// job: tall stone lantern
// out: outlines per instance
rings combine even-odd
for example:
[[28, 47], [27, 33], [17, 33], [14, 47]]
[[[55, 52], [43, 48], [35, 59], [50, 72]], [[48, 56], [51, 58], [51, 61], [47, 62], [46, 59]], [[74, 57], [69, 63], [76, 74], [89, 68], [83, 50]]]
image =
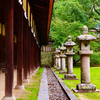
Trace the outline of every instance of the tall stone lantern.
[[57, 66], [57, 47], [54, 53], [56, 55], [54, 56], [55, 60], [55, 64], [54, 67], [56, 70]]
[[89, 35], [88, 32], [88, 27], [87, 26], [83, 26], [82, 30], [82, 32], [83, 30], [82, 35], [79, 36], [75, 39], [79, 41], [80, 45], [80, 51], [78, 51], [79, 56], [80, 54], [81, 60], [81, 83], [80, 83], [76, 85], [76, 89], [73, 89], [75, 93], [76, 92], [91, 92], [92, 90], [92, 92], [96, 90], [96, 86], [90, 83], [90, 55], [94, 54], [93, 53], [92, 49], [91, 51], [90, 48], [90, 41], [92, 41], [96, 39], [97, 38], [92, 35]]
[[55, 68], [58, 69], [59, 69], [59, 56], [60, 50], [57, 49], [57, 47], [55, 53], [54, 51], [55, 55], [55, 60], [56, 64]]
[[73, 51], [73, 46], [77, 45], [75, 44], [77, 43], [73, 42], [71, 38], [72, 38], [69, 34], [68, 39], [68, 41], [63, 45], [65, 46], [67, 50], [66, 54], [67, 58], [67, 74], [65, 74], [64, 79], [71, 80], [76, 80], [76, 76], [77, 75], [73, 74], [73, 57], [75, 54]]
[[60, 46], [59, 46], [56, 51], [57, 53], [57, 66], [56, 70], [57, 68], [56, 72], [57, 71], [61, 70], [60, 57], [60, 48], [59, 50]]
[[56, 65], [56, 59], [55, 55], [56, 55], [54, 51], [53, 58], [53, 63], [55, 65], [53, 65], [55, 69]]
[[63, 43], [62, 46], [58, 49], [60, 49], [60, 54], [61, 66], [61, 71], [59, 71], [59, 74], [66, 74], [68, 72], [66, 71], [65, 70], [65, 60], [66, 56], [65, 53], [66, 47], [63, 46]]

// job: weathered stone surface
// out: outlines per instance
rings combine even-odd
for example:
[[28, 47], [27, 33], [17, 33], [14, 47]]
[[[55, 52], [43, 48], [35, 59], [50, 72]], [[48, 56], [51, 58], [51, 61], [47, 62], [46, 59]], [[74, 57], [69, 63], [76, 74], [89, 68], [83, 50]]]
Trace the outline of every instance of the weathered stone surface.
[[48, 85], [46, 72], [46, 68], [45, 67], [42, 75], [42, 77], [40, 87], [39, 93], [38, 96], [38, 100], [49, 100]]
[[60, 55], [60, 58], [66, 58], [66, 55]]
[[17, 85], [15, 88], [15, 89], [19, 89], [24, 90], [24, 85], [20, 86]]
[[[73, 93], [65, 84], [58, 76], [53, 70], [52, 71], [58, 80], [60, 84], [68, 98], [68, 100], [78, 100], [78, 99]], [[63, 99], [58, 99], [61, 100]]]
[[76, 76], [77, 75], [73, 74], [73, 55], [75, 55], [75, 53], [73, 51], [73, 46], [77, 45], [75, 44], [77, 43], [73, 42], [72, 43], [71, 36], [68, 36], [68, 40], [64, 45], [66, 46], [67, 50], [66, 57], [67, 55], [67, 73], [64, 77], [63, 79], [74, 80], [75, 79], [76, 81]]
[[90, 40], [88, 41], [94, 40], [97, 38], [92, 35], [81, 35], [77, 37], [76, 40]]
[[81, 41], [80, 42], [80, 51], [78, 51], [78, 53], [81, 57], [81, 83], [76, 85], [76, 89], [74, 89], [74, 92], [88, 92], [92, 91], [92, 92], [96, 90], [96, 86], [92, 84], [90, 84], [90, 57], [89, 56], [94, 53], [92, 52], [94, 51], [90, 50], [90, 41], [97, 39], [93, 36], [92, 35], [88, 35], [88, 27], [87, 26], [83, 26], [82, 30], [83, 30], [82, 34], [84, 34], [79, 36], [78, 35], [77, 40]]
[[80, 84], [80, 83], [76, 85], [76, 89], [79, 90], [96, 90], [96, 86], [92, 84]]
[[25, 83], [29, 83], [29, 80], [27, 79], [25, 79], [21, 82]]
[[1, 100], [16, 100], [14, 96], [12, 97], [5, 97]]
[[65, 71], [61, 70], [60, 72], [59, 70], [59, 74], [67, 74], [67, 71]]
[[66, 74], [65, 73], [64, 80], [77, 80], [77, 79], [75, 74]]
[[73, 53], [66, 53], [67, 57], [69, 54], [70, 56], [74, 56], [75, 55], [74, 51]]
[[77, 44], [70, 39], [72, 38], [69, 34], [68, 39], [68, 41], [64, 43], [65, 48], [66, 47], [71, 46], [75, 46]]
[[60, 69], [63, 71], [65, 71], [65, 60], [66, 56], [65, 53], [66, 47], [63, 46], [63, 43], [62, 46], [59, 48], [60, 52], [60, 57], [59, 55], [60, 59]]
[[87, 50], [89, 51], [78, 51], [78, 54], [81, 55], [92, 55], [93, 53], [93, 51], [91, 50]]
[[[67, 97], [67, 96], [63, 90], [63, 89], [59, 83], [58, 79], [56, 78], [54, 74], [50, 68], [46, 68], [47, 74], [46, 72], [47, 76], [48, 86], [49, 100], [69, 100]], [[40, 99], [43, 100], [45, 99]]]

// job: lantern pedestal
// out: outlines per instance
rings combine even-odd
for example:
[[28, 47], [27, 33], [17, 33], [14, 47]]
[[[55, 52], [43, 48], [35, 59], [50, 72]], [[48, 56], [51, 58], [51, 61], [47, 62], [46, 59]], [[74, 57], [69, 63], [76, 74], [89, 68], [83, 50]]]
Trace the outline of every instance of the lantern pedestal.
[[57, 66], [56, 71], [60, 71], [61, 69], [60, 57], [58, 55], [57, 62], [58, 68]]
[[59, 71], [59, 74], [67, 74], [67, 71], [65, 71], [65, 61], [66, 55], [60, 55], [61, 63], [61, 71]]
[[67, 80], [79, 80], [77, 79], [75, 74], [65, 74], [64, 78], [62, 79]]
[[78, 93], [91, 92], [99, 92], [99, 90], [97, 90], [95, 85], [91, 84], [84, 84], [80, 83], [76, 85], [76, 89], [73, 89], [74, 92]]
[[67, 74], [67, 71], [65, 71], [61, 70], [60, 72], [59, 70], [59, 74]]

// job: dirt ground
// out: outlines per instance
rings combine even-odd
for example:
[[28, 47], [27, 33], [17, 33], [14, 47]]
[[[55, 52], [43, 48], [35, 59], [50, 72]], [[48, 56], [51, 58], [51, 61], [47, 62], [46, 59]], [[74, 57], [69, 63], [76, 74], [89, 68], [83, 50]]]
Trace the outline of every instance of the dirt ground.
[[[2, 99], [5, 95], [5, 73], [1, 73], [0, 76], [0, 100], [2, 100]], [[14, 70], [14, 88], [16, 86], [17, 80], [17, 70]]]
[[[5, 95], [5, 73], [1, 73], [0, 76], [0, 100], [2, 100], [2, 99]], [[16, 89], [15, 88], [13, 93], [16, 98], [16, 99], [21, 97], [23, 93], [25, 90]], [[17, 70], [15, 68], [14, 73], [14, 89], [17, 84]], [[29, 84], [31, 84], [32, 79], [29, 78], [29, 83], [23, 83], [24, 87]], [[34, 75], [36, 72], [35, 70]]]

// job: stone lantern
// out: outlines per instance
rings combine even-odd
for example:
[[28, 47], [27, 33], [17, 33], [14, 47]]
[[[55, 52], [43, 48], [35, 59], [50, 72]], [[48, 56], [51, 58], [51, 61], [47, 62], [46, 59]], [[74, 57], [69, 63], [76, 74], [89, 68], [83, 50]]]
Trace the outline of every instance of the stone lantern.
[[60, 57], [60, 51], [59, 47], [60, 49], [60, 45], [56, 51], [57, 53], [57, 67], [56, 70], [57, 68], [56, 72], [57, 71], [61, 70]]
[[55, 60], [55, 64], [54, 67], [56, 70], [57, 66], [57, 51], [56, 53], [57, 49], [57, 47], [54, 53], [56, 55], [54, 56]]
[[92, 35], [89, 35], [88, 32], [88, 27], [87, 26], [83, 26], [82, 30], [82, 32], [83, 30], [82, 35], [79, 36], [75, 39], [78, 40], [80, 43], [80, 51], [78, 51], [79, 56], [80, 54], [81, 60], [81, 83], [80, 83], [76, 85], [76, 89], [73, 89], [75, 93], [76, 92], [92, 92], [96, 90], [96, 86], [90, 83], [90, 60], [89, 56], [93, 54], [93, 52], [94, 51], [90, 50], [90, 41], [92, 41], [96, 39], [97, 38]]
[[73, 38], [69, 35], [68, 37], [68, 41], [63, 45], [65, 46], [67, 50], [66, 54], [67, 58], [67, 74], [65, 74], [64, 79], [71, 80], [76, 80], [76, 76], [77, 75], [73, 74], [73, 57], [75, 54], [73, 51], [73, 46], [75, 46], [77, 44], [70, 39]]
[[66, 74], [67, 72], [65, 70], [65, 60], [66, 56], [65, 53], [66, 47], [63, 46], [63, 43], [62, 46], [58, 49], [60, 49], [60, 54], [61, 66], [61, 71], [59, 71], [59, 74]]
[[53, 56], [53, 63], [55, 65], [53, 65], [55, 69], [56, 63], [56, 59], [55, 55], [56, 55], [54, 51]]
[[54, 51], [55, 55], [55, 60], [56, 64], [55, 68], [58, 69], [59, 69], [59, 56], [60, 50], [57, 49], [57, 47], [55, 53]]

